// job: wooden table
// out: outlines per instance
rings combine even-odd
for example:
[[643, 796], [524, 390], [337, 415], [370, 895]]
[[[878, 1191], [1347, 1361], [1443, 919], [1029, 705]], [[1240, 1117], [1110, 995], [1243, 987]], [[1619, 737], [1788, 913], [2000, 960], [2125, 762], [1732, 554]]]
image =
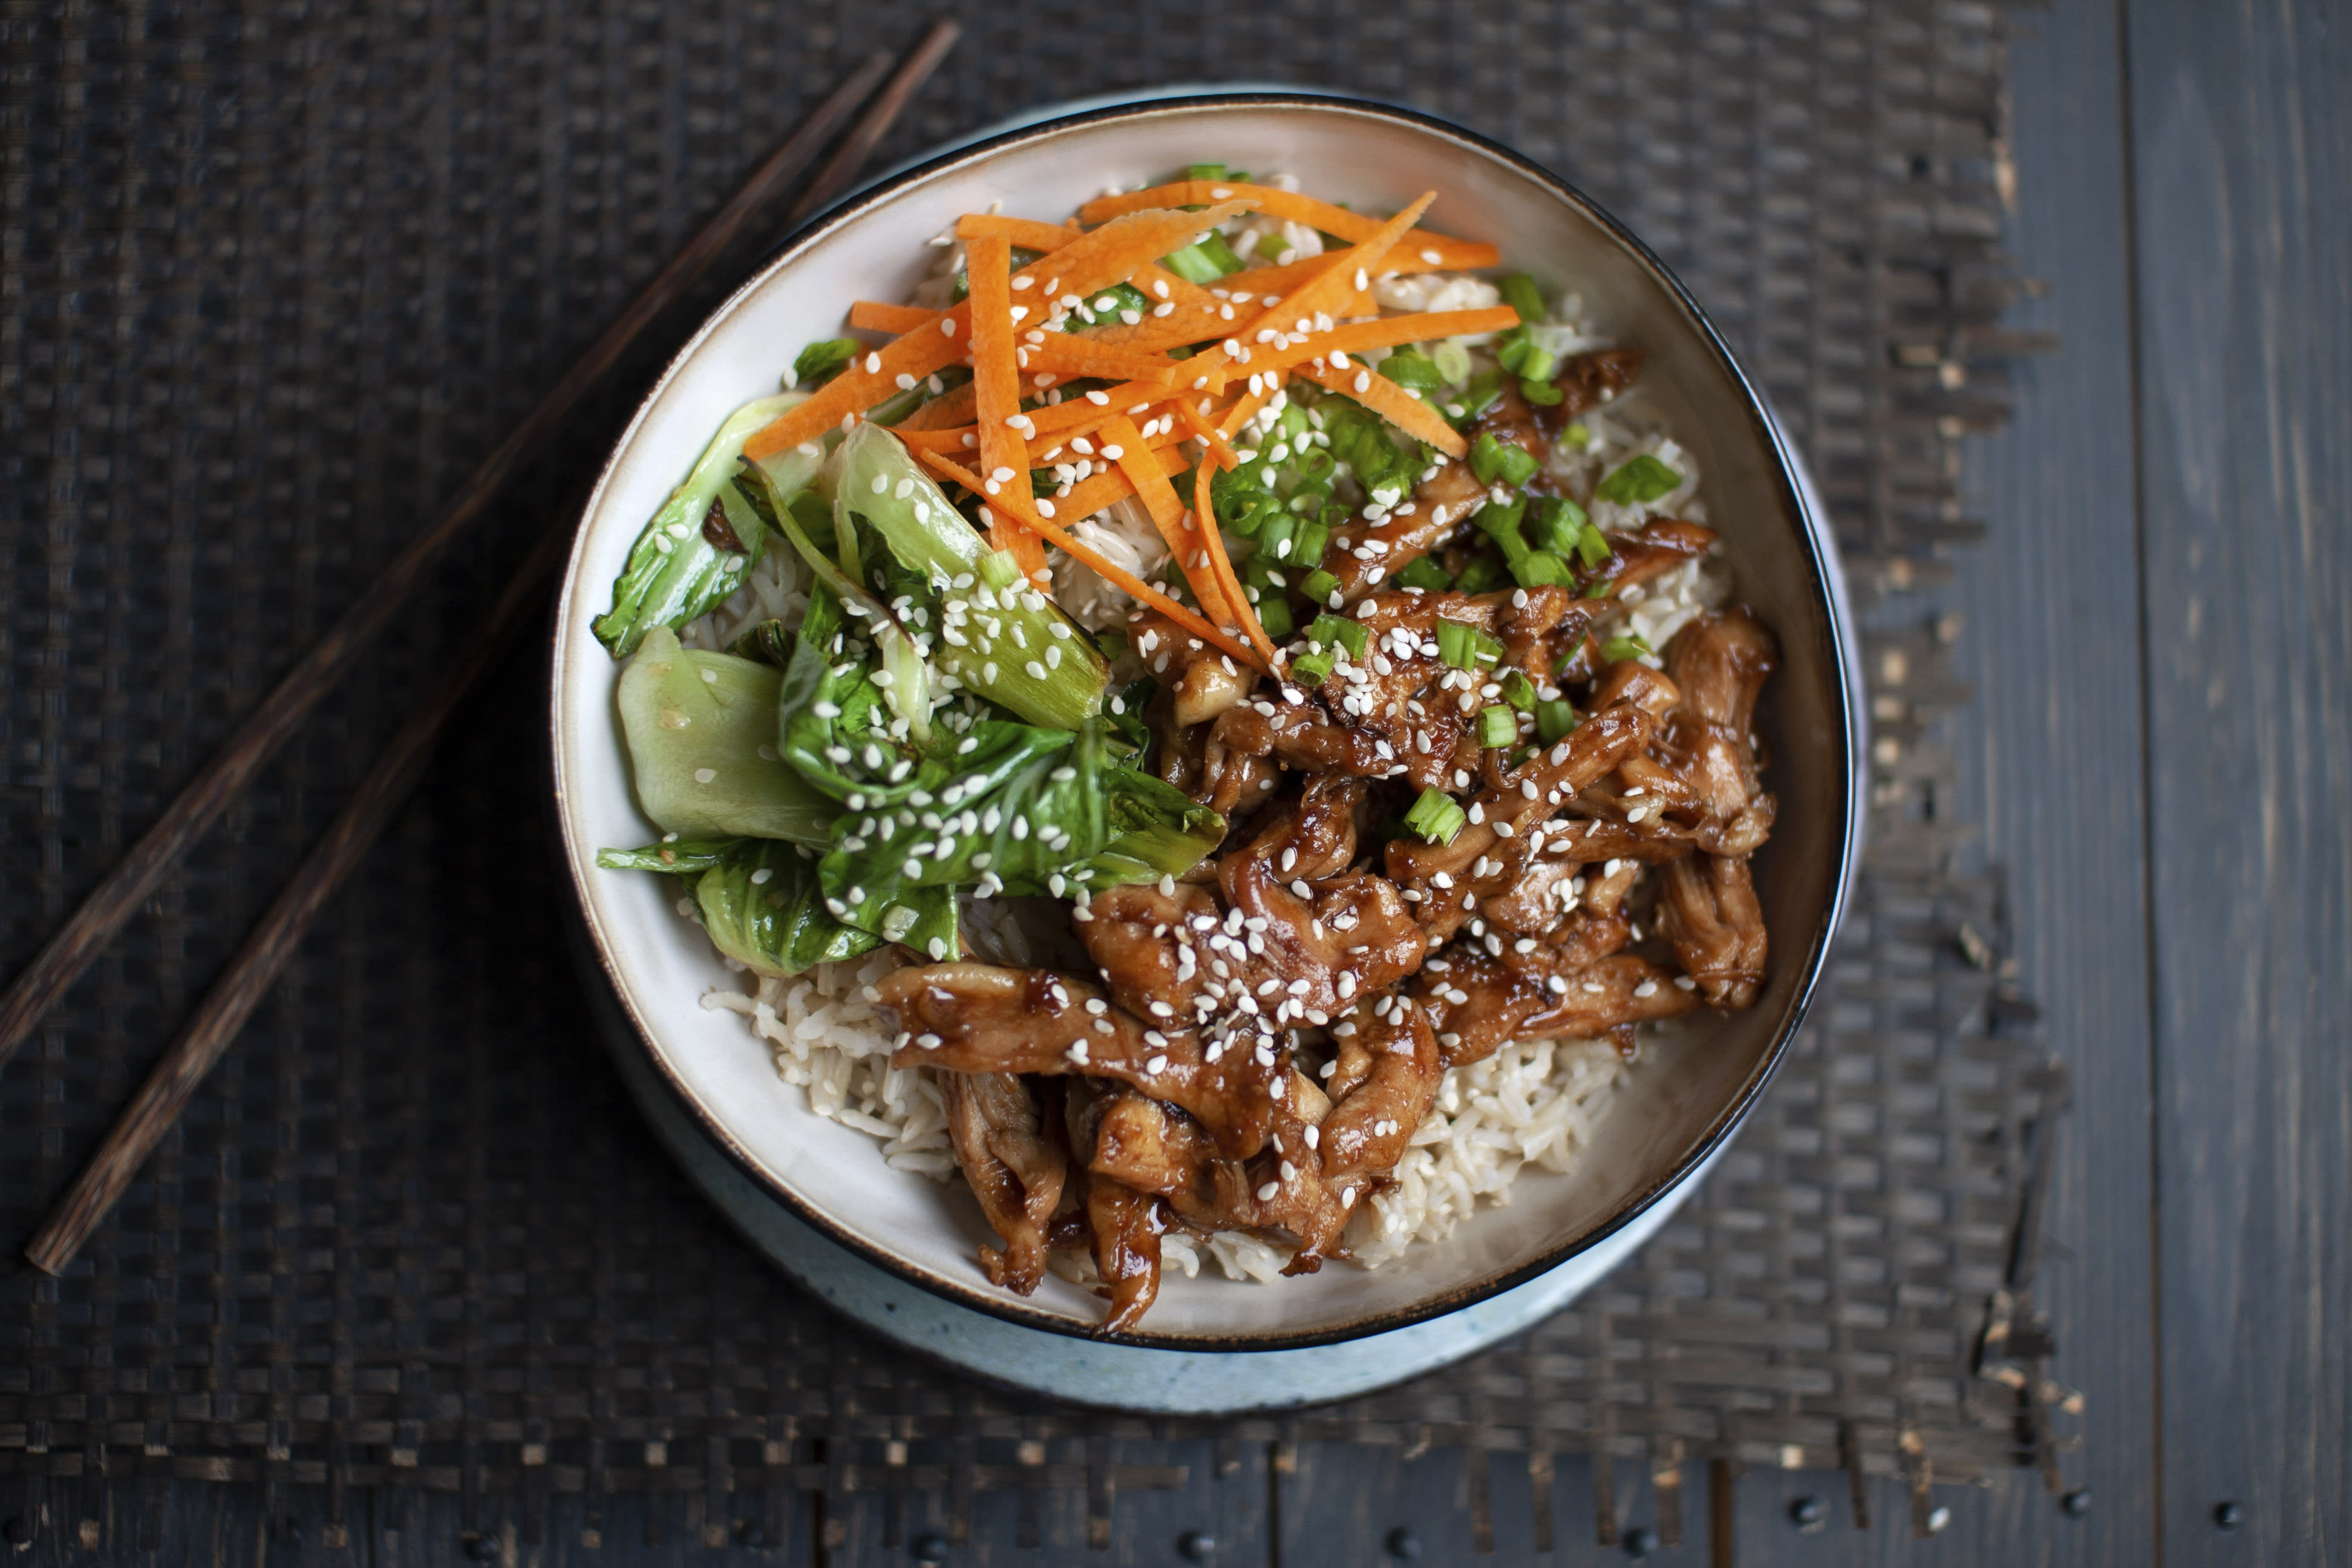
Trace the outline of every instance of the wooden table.
[[[2056, 330], [2063, 347], [2021, 367], [2016, 425], [1974, 451], [1969, 484], [1990, 539], [1957, 558], [1954, 586], [1892, 614], [1959, 616], [1956, 655], [1979, 690], [1951, 739], [1978, 760], [1954, 816], [1984, 825], [1982, 851], [2008, 869], [2022, 974], [2077, 1085], [2048, 1226], [2059, 1374], [2087, 1396], [2084, 1445], [2066, 1468], [2085, 1506], [2072, 1512], [2021, 1475], [1990, 1494], [1953, 1493], [1947, 1533], [1915, 1542], [1890, 1486], [1869, 1533], [1852, 1530], [1835, 1476], [1751, 1475], [1737, 1493], [1740, 1563], [2311, 1564], [2351, 1559], [2352, 1049], [2352, 11], [2326, 0], [2063, 0], [2023, 16], [2014, 58], [2015, 250], [2049, 288], [2021, 324]], [[992, 1495], [962, 1563], [1375, 1564], [1410, 1544], [1427, 1563], [1472, 1560], [1458, 1460], [1335, 1447], [1218, 1455], [1205, 1443], [1145, 1457], [1190, 1466], [1186, 1490], [1120, 1499], [1112, 1551], [1022, 1551], [1018, 1501]], [[405, 1502], [344, 1542], [266, 1540], [258, 1497], [236, 1489], [179, 1486], [163, 1503], [168, 1560], [445, 1563], [461, 1552], [453, 1500]], [[541, 1562], [803, 1563], [808, 1552], [643, 1545], [640, 1521], [615, 1511], [589, 1551], [578, 1519], [555, 1518]], [[1592, 1543], [1587, 1478], [1565, 1463], [1556, 1485], [1564, 1563], [1615, 1560]], [[1496, 1563], [1529, 1559], [1525, 1473], [1496, 1466]], [[919, 1521], [887, 1546], [870, 1518], [835, 1563], [914, 1563]], [[68, 1536], [37, 1541], [27, 1562], [89, 1562]], [[1789, 1510], [1804, 1495], [1827, 1505], [1828, 1528], [1802, 1533]], [[1711, 1561], [1702, 1507], [1675, 1562]], [[1181, 1554], [1187, 1531], [1215, 1539], [1203, 1560]], [[1083, 1530], [1047, 1518], [1046, 1539], [1083, 1540]], [[1646, 1483], [1620, 1503], [1641, 1523]]]

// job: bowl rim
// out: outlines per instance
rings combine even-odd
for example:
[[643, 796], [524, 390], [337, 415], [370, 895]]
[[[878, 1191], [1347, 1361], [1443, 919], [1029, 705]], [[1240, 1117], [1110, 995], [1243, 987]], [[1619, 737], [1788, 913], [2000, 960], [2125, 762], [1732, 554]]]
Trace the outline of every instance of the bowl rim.
[[[1843, 607], [1843, 577], [1825, 520], [1817, 514], [1792, 447], [1721, 334], [1670, 268], [1626, 226], [1570, 182], [1498, 142], [1451, 121], [1393, 103], [1318, 89], [1162, 92], [1020, 121], [901, 166], [803, 224], [769, 251], [749, 277], [709, 311], [651, 383], [611, 449], [581, 512], [559, 595], [551, 648], [561, 648], [570, 636], [587, 523], [596, 513], [625, 453], [665, 391], [739, 305], [821, 238], [847, 227], [907, 187], [943, 172], [1087, 126], [1223, 109], [1278, 109], [1379, 119], [1456, 143], [1543, 186], [1616, 240], [1662, 287], [1739, 394], [1754, 436], [1770, 455], [1771, 476], [1788, 514], [1798, 520], [1815, 600], [1826, 608], [1839, 752], [1837, 862], [1799, 975], [1759, 1063], [1669, 1172], [1625, 1196], [1600, 1223], [1529, 1259], [1417, 1300], [1316, 1329], [1223, 1334], [1108, 1332], [992, 1288], [929, 1273], [814, 1209], [771, 1175], [671, 1068], [610, 956], [608, 940], [583, 886], [579, 856], [567, 852], [564, 866], [591, 949], [647, 1061], [720, 1154], [816, 1231], [911, 1285], [1011, 1322], [1085, 1341], [1201, 1353], [1290, 1350], [1349, 1342], [1457, 1312], [1548, 1272], [1614, 1235], [1678, 1188], [1737, 1130], [1771, 1080], [1821, 983], [1849, 898], [1862, 842], [1858, 666]], [[563, 756], [563, 683], [558, 660], [550, 680], [552, 805], [566, 851], [573, 849]]]

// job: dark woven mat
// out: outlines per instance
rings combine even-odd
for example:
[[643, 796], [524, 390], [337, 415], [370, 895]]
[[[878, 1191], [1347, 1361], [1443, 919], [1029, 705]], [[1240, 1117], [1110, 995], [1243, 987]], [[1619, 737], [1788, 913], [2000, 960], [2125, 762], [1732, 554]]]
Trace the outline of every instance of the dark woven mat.
[[[1916, 1490], [2049, 1456], [2048, 1387], [2031, 1307], [2033, 1167], [2063, 1087], [2002, 985], [1997, 887], [1951, 869], [1961, 830], [1936, 814], [1954, 769], [1930, 727], [1962, 694], [1901, 597], [1973, 531], [1956, 497], [1958, 441], [2002, 417], [2000, 313], [2019, 285], [2000, 254], [2002, 13], [1958, 0], [1737, 9], [1694, 1], [1276, 7], [1213, 2], [1106, 34], [1086, 6], [972, 7], [965, 41], [882, 155], [896, 158], [1042, 99], [1166, 80], [1286, 78], [1404, 100], [1460, 119], [1568, 173], [1666, 255], [1763, 380], [1817, 469], [1866, 606], [1879, 742], [1872, 859], [1828, 989], [1773, 1092], [1717, 1174], [1639, 1258], [1569, 1313], [1461, 1370], [1328, 1411], [1225, 1426], [1125, 1420], [1031, 1405], [963, 1384], [845, 1328], [793, 1293], [724, 1227], [658, 1152], [596, 1050], [560, 933], [566, 892], [540, 825], [541, 670], [519, 660], [468, 719], [421, 793], [68, 1280], [0, 1279], [0, 1474], [245, 1479], [325, 1488], [331, 1519], [361, 1487], [456, 1489], [531, 1522], [551, 1493], [682, 1492], [696, 1528], [737, 1492], [1070, 1489], [1106, 1529], [1115, 1492], [1173, 1480], [1115, 1460], [1111, 1439], [1192, 1434], [1471, 1448], [1473, 1512], [1486, 1509], [1485, 1456], [1605, 1453], [1648, 1464], [1663, 1505], [1696, 1459], [1903, 1473]], [[926, 8], [872, 0], [840, 21], [738, 4], [418, 4], [395, 8], [163, 4], [103, 15], [9, 7], [0, 41], [0, 419], [5, 420], [0, 968], [14, 972], [242, 713], [750, 164], [865, 51], [910, 43]], [[0, 1077], [0, 1239], [12, 1258], [181, 1017], [535, 531], [576, 505], [653, 353], [546, 463]], [[1981, 1330], [2017, 1325], [1979, 1367]]]

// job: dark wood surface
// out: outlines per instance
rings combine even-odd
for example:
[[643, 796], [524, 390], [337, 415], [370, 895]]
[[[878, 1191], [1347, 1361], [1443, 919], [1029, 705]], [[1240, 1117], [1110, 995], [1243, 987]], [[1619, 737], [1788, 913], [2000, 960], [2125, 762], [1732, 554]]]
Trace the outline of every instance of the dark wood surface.
[[[1874, 1496], [1874, 1529], [1856, 1532], [1836, 1476], [1748, 1475], [1734, 1504], [1740, 1563], [2305, 1564], [2352, 1558], [2352, 1377], [2343, 1342], [2352, 1314], [2352, 15], [2309, 0], [2062, 0], [2024, 16], [2014, 54], [2015, 252], [2050, 287], [2020, 323], [2062, 333], [2059, 351], [2016, 367], [2018, 421], [1972, 452], [1969, 487], [1987, 542], [1955, 554], [1951, 586], [1882, 613], [1939, 618], [1977, 694], [1947, 739], [1974, 757], [1954, 817], [1983, 825], [1979, 851], [2007, 869], [2019, 979], [2074, 1073], [2074, 1105], [2060, 1152], [2042, 1288], [2059, 1346], [2056, 1373], [2084, 1394], [2084, 1447], [2064, 1467], [2090, 1506], [2072, 1515], [2022, 1473], [1990, 1493], [1949, 1493], [1950, 1529], [1914, 1542], [1893, 1486]], [[956, 1563], [1177, 1564], [1186, 1531], [1213, 1535], [1218, 1564], [1381, 1564], [1393, 1530], [1412, 1531], [1423, 1563], [1475, 1560], [1461, 1456], [1202, 1443], [1121, 1446], [1120, 1462], [1185, 1465], [1182, 1490], [1119, 1498], [1109, 1550], [1024, 1550], [1022, 1538], [1083, 1541], [1084, 1521], [992, 1494]], [[345, 1543], [269, 1539], [257, 1490], [153, 1486], [112, 1540], [153, 1542], [153, 1561], [409, 1564], [463, 1560], [457, 1499], [388, 1503]], [[1525, 1460], [1497, 1454], [1486, 1464], [1498, 1563], [1619, 1561], [1595, 1543], [1590, 1467], [1562, 1458], [1551, 1484], [1556, 1548], [1538, 1559]], [[554, 1510], [545, 1548], [505, 1562], [806, 1563], [807, 1504], [786, 1556], [703, 1547], [667, 1521], [655, 1548], [633, 1502], [594, 1520]], [[930, 1521], [861, 1498], [835, 1563], [906, 1563]], [[1685, 1481], [1684, 1544], [1654, 1562], [1713, 1563], [1704, 1473]], [[1619, 1465], [1615, 1508], [1630, 1527], [1656, 1522], [1649, 1478]], [[91, 1562], [67, 1534], [43, 1534], [19, 1562]], [[1827, 1529], [1801, 1533], [1787, 1510], [1806, 1494], [1827, 1505]], [[77, 1518], [79, 1483], [54, 1482], [52, 1518]], [[2217, 1530], [2215, 1507], [2239, 1502], [2243, 1527]]]

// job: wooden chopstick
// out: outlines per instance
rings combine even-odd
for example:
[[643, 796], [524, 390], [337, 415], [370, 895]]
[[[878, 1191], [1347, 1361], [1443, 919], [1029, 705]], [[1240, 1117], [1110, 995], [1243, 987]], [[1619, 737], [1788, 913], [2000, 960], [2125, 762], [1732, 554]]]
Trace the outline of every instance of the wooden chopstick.
[[[26, 1248], [26, 1258], [47, 1273], [59, 1274], [114, 1204], [270, 987], [341, 883], [358, 865], [420, 776], [443, 730], [472, 689], [544, 610], [547, 586], [567, 557], [575, 526], [569, 519], [549, 531], [518, 568], [483, 625], [409, 716], [346, 806], [264, 916]], [[433, 531], [451, 531], [451, 518], [478, 493], [468, 518], [536, 445], [518, 447], [518, 439], [560, 401], [562, 413], [760, 209], [805, 168], [846, 113], [871, 92], [889, 63], [878, 54], [868, 60], [751, 178], [474, 479]], [[178, 814], [193, 823], [134, 887], [119, 868], [36, 962], [36, 971], [56, 952], [82, 953], [75, 966], [39, 977], [52, 999], [120, 925], [153, 881], [260, 764], [241, 763], [219, 800], [201, 820], [175, 806], [133, 853], [138, 857]], [[958, 36], [955, 23], [936, 23], [871, 102], [843, 144], [864, 149], [856, 159], [832, 159], [811, 184], [803, 210], [836, 196]], [[239, 731], [269, 734], [271, 751], [322, 693], [329, 678], [313, 676], [290, 716], [260, 731], [252, 719]], [[119, 882], [131, 889], [121, 910], [91, 910]], [[233, 773], [218, 758], [199, 784]], [[274, 703], [294, 688], [299, 668], [270, 696]], [[32, 995], [30, 970], [9, 994]], [[415, 588], [414, 571], [395, 590], [404, 597]], [[483, 475], [506, 459], [486, 490]], [[330, 640], [362, 613], [356, 605]], [[0, 1037], [0, 1061], [13, 1041]], [[381, 612], [359, 640], [383, 624]]]

